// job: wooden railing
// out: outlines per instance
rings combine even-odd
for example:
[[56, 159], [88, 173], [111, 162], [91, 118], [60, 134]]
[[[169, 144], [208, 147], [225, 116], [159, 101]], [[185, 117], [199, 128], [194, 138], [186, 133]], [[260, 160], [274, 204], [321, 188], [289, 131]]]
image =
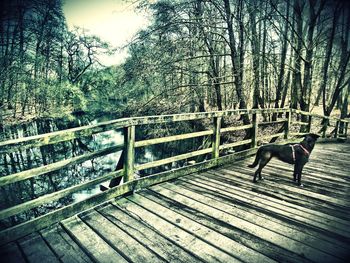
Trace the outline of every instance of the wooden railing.
[[[334, 137], [347, 137], [348, 120], [332, 118], [301, 111], [284, 108], [282, 109], [269, 109], [233, 110], [210, 112], [127, 118], [110, 121], [97, 124], [39, 135], [0, 142], [0, 154], [5, 154], [30, 148], [54, 144], [111, 130], [124, 129], [124, 143], [97, 151], [17, 173], [0, 177], [0, 187], [47, 174], [98, 157], [122, 150], [124, 151], [124, 161], [123, 168], [109, 173], [81, 184], [75, 185], [2, 210], [0, 214], [0, 220], [6, 219], [44, 204], [56, 201], [71, 194], [117, 177], [123, 177], [123, 183], [119, 186], [94, 195], [82, 201], [71, 204], [23, 223], [11, 227], [0, 232], [0, 245], [52, 224], [77, 213], [95, 206], [115, 197], [161, 182], [184, 175], [213, 167], [254, 154], [259, 141], [268, 142], [277, 138], [288, 139], [292, 136], [302, 135], [311, 131], [313, 121], [317, 119], [322, 120], [323, 129], [322, 136], [327, 137], [327, 128], [334, 122]], [[200, 137], [211, 136], [211, 143], [210, 147], [146, 163], [135, 165], [135, 148]], [[212, 125], [207, 130], [136, 141], [135, 136], [135, 130], [138, 126], [145, 125], [191, 121], [200, 119], [211, 119]], [[134, 174], [139, 171], [203, 155], [210, 155], [209, 160], [162, 172], [142, 178], [135, 179]], [[222, 127], [223, 118], [231, 116], [239, 116], [245, 114], [251, 115], [252, 123], [236, 126]], [[248, 138], [234, 142], [222, 144], [220, 139], [225, 133], [246, 130], [246, 134], [251, 134]], [[259, 128], [270, 125], [282, 125], [276, 133], [263, 136], [259, 136]], [[247, 149], [224, 155], [220, 153], [227, 149], [238, 147], [245, 145]], [[259, 122], [262, 118], [274, 114], [278, 114], [278, 120]], [[308, 116], [308, 122], [299, 121], [301, 115]], [[300, 133], [300, 126], [306, 126], [304, 133]], [[298, 126], [297, 132], [292, 132], [294, 126]], [[342, 132], [339, 131], [342, 126]]]

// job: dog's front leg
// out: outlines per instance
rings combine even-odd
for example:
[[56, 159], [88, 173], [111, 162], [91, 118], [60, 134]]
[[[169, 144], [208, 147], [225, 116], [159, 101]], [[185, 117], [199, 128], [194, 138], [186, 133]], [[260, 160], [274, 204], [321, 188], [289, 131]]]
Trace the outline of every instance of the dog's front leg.
[[301, 185], [301, 180], [303, 165], [302, 165], [298, 163], [295, 164], [294, 173], [294, 181], [297, 181], [297, 184], [301, 187], [303, 187], [302, 183]]
[[303, 184], [301, 183], [302, 171], [302, 167], [301, 167], [299, 172], [298, 175], [298, 185], [301, 187], [303, 187]]

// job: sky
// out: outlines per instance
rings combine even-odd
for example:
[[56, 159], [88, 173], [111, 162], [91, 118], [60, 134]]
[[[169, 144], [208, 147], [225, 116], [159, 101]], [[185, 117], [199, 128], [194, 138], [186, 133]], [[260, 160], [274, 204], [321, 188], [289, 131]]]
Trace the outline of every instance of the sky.
[[103, 40], [108, 42], [114, 47], [118, 48], [114, 55], [104, 55], [99, 58], [102, 63], [107, 66], [122, 63], [127, 56], [127, 48], [120, 49], [132, 40], [136, 33], [140, 30], [147, 27], [149, 23], [149, 17], [147, 13], [136, 10], [138, 0], [65, 0], [64, 2], [63, 9], [69, 30], [73, 30], [75, 26], [86, 29], [88, 33], [99, 36]]

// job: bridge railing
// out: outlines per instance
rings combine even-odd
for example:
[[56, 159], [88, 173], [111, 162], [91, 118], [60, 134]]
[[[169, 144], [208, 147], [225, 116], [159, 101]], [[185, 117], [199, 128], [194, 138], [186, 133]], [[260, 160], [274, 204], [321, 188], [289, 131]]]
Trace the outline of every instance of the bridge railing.
[[[306, 133], [311, 130], [312, 119], [320, 118], [327, 121], [323, 122], [326, 128], [332, 121], [336, 122], [334, 137], [347, 136], [347, 130], [349, 121], [321, 116], [287, 108], [282, 109], [250, 109], [209, 112], [126, 118], [45, 134], [0, 142], [0, 154], [6, 154], [31, 148], [54, 144], [111, 130], [124, 129], [124, 143], [93, 152], [88, 153], [39, 167], [0, 177], [0, 187], [37, 177], [46, 175], [52, 172], [102, 156], [122, 150], [124, 151], [124, 161], [123, 168], [106, 174], [86, 182], [63, 189], [7, 208], [0, 211], [0, 220], [4, 220], [44, 204], [52, 202], [77, 192], [117, 177], [123, 177], [123, 183], [119, 186], [94, 195], [84, 200], [63, 207], [23, 223], [8, 228], [0, 232], [0, 245], [52, 224], [77, 213], [95, 206], [115, 197], [161, 182], [187, 174], [206, 169], [254, 154], [259, 141], [268, 141], [278, 138], [288, 139], [292, 136], [304, 134], [299, 132], [292, 133], [292, 125], [307, 126]], [[201, 137], [211, 136], [211, 145], [206, 148], [189, 152], [150, 162], [135, 165], [135, 149], [152, 145]], [[136, 140], [135, 136], [137, 127], [144, 125], [192, 121], [200, 119], [210, 119], [212, 124], [207, 130], [142, 140]], [[202, 155], [210, 155], [208, 160], [144, 177], [135, 179], [134, 174], [139, 171], [195, 157]], [[250, 115], [251, 123], [234, 126], [222, 126], [223, 117], [246, 115]], [[250, 136], [244, 139], [229, 143], [222, 143], [221, 138], [224, 134], [245, 129]], [[267, 125], [282, 125], [277, 133], [261, 136], [258, 129]], [[237, 151], [230, 154], [222, 155], [223, 150], [238, 147], [246, 144], [245, 150]], [[273, 114], [278, 114], [279, 118], [273, 121], [261, 121], [263, 114], [265, 119]], [[309, 121], [305, 123], [293, 118], [299, 115], [309, 116]], [[343, 133], [339, 134], [340, 125], [344, 126]], [[322, 136], [326, 137], [326, 131]]]

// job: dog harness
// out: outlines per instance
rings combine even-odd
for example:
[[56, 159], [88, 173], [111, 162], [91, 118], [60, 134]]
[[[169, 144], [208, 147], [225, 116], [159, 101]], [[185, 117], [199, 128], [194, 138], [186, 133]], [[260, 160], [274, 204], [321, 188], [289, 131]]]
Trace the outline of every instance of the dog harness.
[[310, 154], [308, 150], [300, 144], [293, 144], [295, 145], [290, 145], [290, 146], [292, 150], [292, 158], [294, 162], [296, 161], [295, 152], [295, 151], [294, 147], [296, 146], [300, 146], [307, 156], [311, 155]]

